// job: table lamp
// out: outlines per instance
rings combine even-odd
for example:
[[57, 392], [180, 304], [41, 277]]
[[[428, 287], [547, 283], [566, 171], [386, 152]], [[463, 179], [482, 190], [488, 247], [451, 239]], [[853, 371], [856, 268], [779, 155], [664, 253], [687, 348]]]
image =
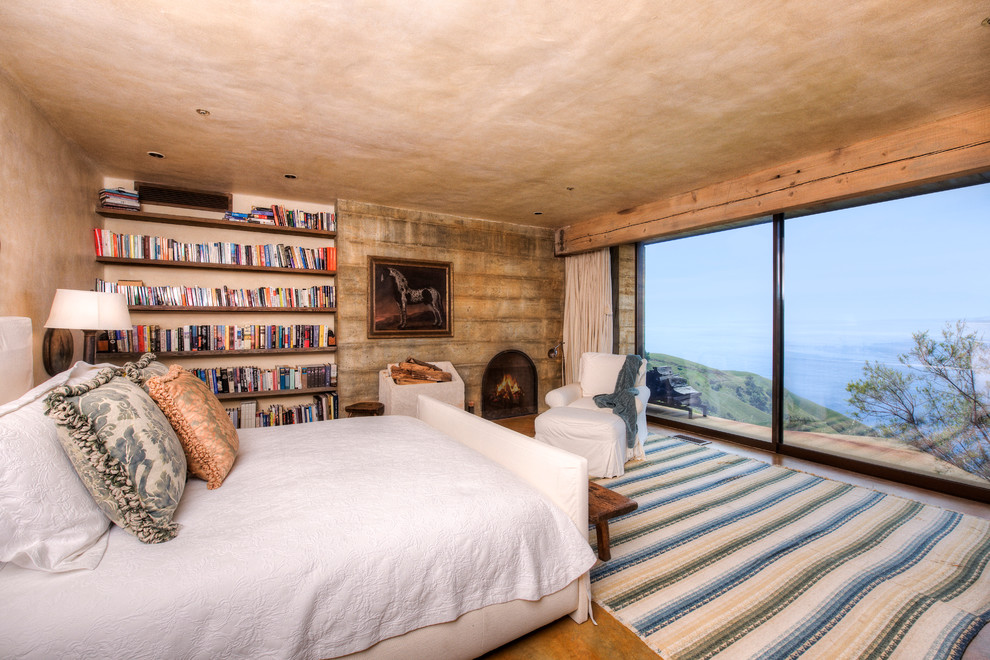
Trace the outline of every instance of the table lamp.
[[95, 363], [96, 333], [101, 330], [131, 330], [131, 323], [127, 303], [124, 294], [63, 289], [57, 289], [52, 305], [50, 315], [45, 324], [47, 329], [43, 339], [42, 355], [45, 368], [50, 376], [68, 368], [71, 363], [74, 349], [70, 329], [84, 330], [83, 361], [91, 364]]

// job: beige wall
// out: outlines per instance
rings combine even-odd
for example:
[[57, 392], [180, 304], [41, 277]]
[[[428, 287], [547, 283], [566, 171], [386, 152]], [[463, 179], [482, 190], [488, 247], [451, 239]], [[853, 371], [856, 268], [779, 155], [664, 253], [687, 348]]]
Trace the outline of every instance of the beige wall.
[[[426, 361], [451, 361], [466, 384], [466, 400], [476, 401], [476, 413], [481, 413], [479, 394], [484, 367], [493, 355], [505, 349], [521, 349], [534, 360], [540, 377], [539, 394], [541, 410], [546, 407], [542, 400], [548, 390], [560, 385], [560, 362], [548, 359], [545, 352], [562, 337], [564, 260], [553, 257], [553, 234], [550, 230], [392, 208], [342, 200], [338, 203], [338, 328], [341, 407], [359, 400], [378, 400], [378, 371], [387, 364], [412, 356]], [[368, 259], [370, 255], [452, 262], [453, 277], [453, 338], [367, 339]]]
[[[41, 362], [41, 344], [46, 320], [56, 288], [90, 289], [101, 270], [93, 259], [91, 228], [95, 225], [93, 206], [102, 181], [94, 164], [73, 144], [63, 138], [4, 73], [0, 71], [0, 244], [0, 316], [26, 316], [32, 319], [34, 331], [35, 383], [47, 378]], [[76, 358], [81, 357], [81, 333], [76, 333]]]

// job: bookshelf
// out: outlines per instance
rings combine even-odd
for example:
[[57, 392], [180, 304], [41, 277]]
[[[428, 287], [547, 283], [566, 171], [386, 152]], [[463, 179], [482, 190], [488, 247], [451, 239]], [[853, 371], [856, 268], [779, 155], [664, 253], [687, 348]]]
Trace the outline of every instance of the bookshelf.
[[293, 396], [308, 395], [320, 393], [332, 392], [336, 392], [336, 387], [319, 387], [315, 388], [299, 388], [288, 390], [283, 389], [279, 390], [260, 390], [252, 392], [222, 393], [216, 393], [217, 398], [221, 400], [239, 400], [247, 398], [260, 398], [286, 396], [287, 393]]
[[250, 313], [319, 313], [336, 314], [337, 307], [270, 307], [230, 306], [185, 306], [163, 305], [129, 305], [129, 311], [150, 312], [181, 312], [185, 313], [194, 312]]
[[120, 209], [112, 209], [96, 206], [96, 213], [102, 217], [165, 224], [216, 228], [268, 233], [273, 234], [285, 234], [303, 236], [311, 236], [327, 239], [335, 239], [337, 231], [333, 231], [296, 227], [287, 227], [258, 223], [243, 222], [166, 213], [159, 213], [143, 211], [132, 211]]
[[[297, 287], [293, 282], [305, 278], [320, 283], [311, 289], [330, 289], [333, 299], [323, 295], [318, 303], [295, 305], [239, 304], [244, 301], [224, 298], [176, 297], [164, 299], [170, 302], [218, 302], [222, 304], [135, 304], [149, 299], [129, 297], [129, 308], [136, 325], [153, 321], [140, 319], [147, 314], [164, 317], [159, 326], [164, 329], [200, 323], [234, 324], [227, 316], [235, 313], [240, 324], [278, 324], [267, 316], [272, 313], [286, 318], [285, 327], [293, 323], [322, 324], [332, 329], [335, 342], [336, 242], [335, 208], [323, 208], [329, 223], [312, 223], [329, 229], [295, 226], [184, 214], [182, 210], [128, 210], [95, 205], [94, 213], [104, 219], [96, 230], [95, 262], [105, 265], [102, 279], [113, 284], [122, 280], [143, 281], [163, 272], [162, 289], [196, 283], [200, 289], [227, 291], [230, 277], [236, 284], [276, 288], [286, 278], [281, 287]], [[207, 350], [150, 350], [164, 360], [202, 364], [205, 357], [219, 370], [239, 358], [257, 358], [262, 368], [286, 365], [301, 369], [309, 361], [331, 364], [336, 372], [336, 345], [255, 348], [211, 347]], [[336, 375], [331, 386], [268, 389], [245, 392], [217, 392], [217, 397], [226, 403], [242, 401], [258, 413], [258, 425], [270, 425], [271, 417], [284, 410], [312, 408], [314, 400], [325, 403], [328, 394], [335, 401], [337, 386]], [[200, 247], [218, 240], [223, 240], [220, 260], [210, 251], [207, 257], [172, 253], [161, 248], [167, 243], [190, 240], [179, 247]], [[106, 350], [96, 352], [100, 361], [121, 362], [134, 359], [144, 353], [131, 345], [127, 351]], [[100, 232], [112, 233], [123, 249], [110, 256], [105, 243], [101, 244]], [[273, 249], [285, 265], [260, 265], [271, 262], [263, 249], [277, 247], [292, 251], [288, 256]], [[287, 424], [316, 419], [311, 415], [289, 416]], [[261, 410], [253, 399], [273, 401], [267, 412]], [[296, 211], [294, 217], [304, 222], [309, 220]], [[310, 397], [309, 405], [299, 403], [301, 397]], [[260, 206], [268, 207], [268, 200], [260, 200]], [[244, 406], [229, 412], [245, 412]], [[177, 236], [167, 240], [161, 233]], [[139, 231], [148, 224], [151, 231]], [[158, 236], [143, 236], [157, 231]], [[168, 231], [170, 225], [180, 231]], [[300, 314], [300, 320], [290, 320]]]
[[[337, 351], [335, 346], [323, 347], [283, 348], [203, 350], [181, 351], [155, 351], [156, 356], [161, 358], [221, 357], [239, 355], [266, 355], [320, 353], [332, 353]], [[95, 354], [98, 358], [135, 360], [144, 353], [137, 351], [99, 351]]]
[[332, 276], [336, 274], [333, 270], [309, 268], [293, 268], [265, 266], [185, 261], [177, 261], [162, 259], [151, 259], [116, 257], [97, 256], [95, 261], [106, 264], [122, 264], [126, 265], [181, 268], [195, 268], [219, 270], [233, 270], [263, 272], [276, 272], [309, 275], [314, 274]]

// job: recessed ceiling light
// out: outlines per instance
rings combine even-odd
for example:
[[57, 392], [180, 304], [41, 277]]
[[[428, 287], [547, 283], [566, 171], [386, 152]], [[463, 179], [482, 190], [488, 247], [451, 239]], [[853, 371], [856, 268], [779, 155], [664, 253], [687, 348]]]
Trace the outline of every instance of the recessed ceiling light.
[[297, 177], [295, 174], [287, 173], [282, 176], [287, 179], [296, 179]]
[[209, 116], [211, 114], [209, 110], [201, 108], [197, 108], [196, 111], [199, 115], [205, 116]]
[[159, 159], [163, 159], [165, 157], [163, 153], [153, 151], [149, 151], [148, 154], [151, 157]]

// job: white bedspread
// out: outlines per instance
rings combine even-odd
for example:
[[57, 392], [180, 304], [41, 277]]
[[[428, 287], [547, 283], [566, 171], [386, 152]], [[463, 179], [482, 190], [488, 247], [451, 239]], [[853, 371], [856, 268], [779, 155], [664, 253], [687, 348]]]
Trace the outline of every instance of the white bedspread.
[[585, 537], [561, 511], [505, 469], [410, 417], [379, 417], [240, 431], [241, 449], [232, 472], [219, 490], [207, 491], [205, 482], [190, 479], [175, 517], [182, 527], [175, 541], [149, 546], [113, 527], [107, 552], [97, 570], [56, 574], [30, 571], [9, 564], [0, 571], [0, 653], [3, 657], [196, 658], [245, 657], [324, 658], [361, 650], [381, 640], [426, 625], [453, 620], [466, 611], [519, 598], [534, 600], [564, 587], [589, 569], [595, 560]]

